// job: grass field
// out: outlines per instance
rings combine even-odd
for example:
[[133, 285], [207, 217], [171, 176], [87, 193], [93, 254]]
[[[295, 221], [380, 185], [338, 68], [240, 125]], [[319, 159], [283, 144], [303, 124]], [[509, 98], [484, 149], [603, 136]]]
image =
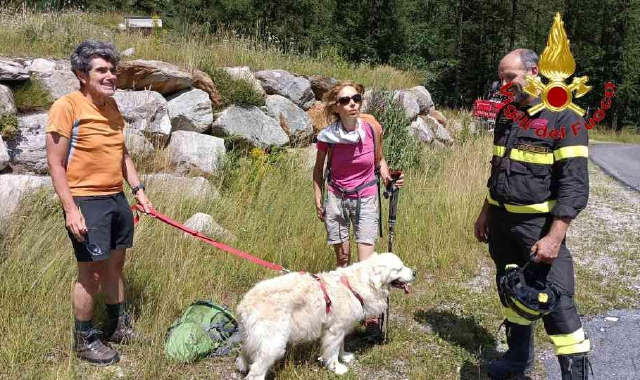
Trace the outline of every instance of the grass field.
[[118, 31], [117, 25], [124, 21], [124, 15], [116, 13], [91, 14], [80, 12], [49, 13], [11, 12], [0, 7], [0, 34], [2, 38], [0, 45], [0, 56], [68, 58], [75, 46], [83, 40], [98, 39], [114, 43], [120, 51], [133, 47], [135, 51], [134, 59], [152, 59], [166, 61], [191, 69], [211, 65], [219, 67], [234, 66], [250, 66], [253, 70], [268, 69], [281, 69], [304, 75], [325, 75], [340, 79], [351, 79], [370, 87], [393, 89], [409, 88], [420, 83], [422, 79], [419, 73], [398, 70], [388, 66], [374, 66], [348, 63], [334, 54], [322, 55], [315, 57], [299, 54], [285, 54], [278, 49], [266, 45], [255, 38], [238, 36], [224, 31], [214, 35], [205, 33], [202, 27], [193, 25], [183, 26], [176, 30], [162, 30], [146, 35], [139, 33]]

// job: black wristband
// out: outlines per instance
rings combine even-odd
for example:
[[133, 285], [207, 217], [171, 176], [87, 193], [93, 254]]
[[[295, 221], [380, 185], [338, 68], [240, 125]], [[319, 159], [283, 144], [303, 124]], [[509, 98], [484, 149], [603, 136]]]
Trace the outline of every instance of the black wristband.
[[131, 188], [133, 195], [136, 195], [139, 190], [144, 190], [145, 188], [144, 184], [140, 183], [140, 184]]

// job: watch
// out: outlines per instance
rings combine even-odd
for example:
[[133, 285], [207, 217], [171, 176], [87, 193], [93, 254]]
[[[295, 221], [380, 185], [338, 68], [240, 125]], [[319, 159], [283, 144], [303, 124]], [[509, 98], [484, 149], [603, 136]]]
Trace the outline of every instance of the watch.
[[142, 189], [143, 191], [145, 188], [145, 187], [143, 183], [140, 183], [140, 184], [131, 188], [133, 195], [136, 195], [138, 191]]

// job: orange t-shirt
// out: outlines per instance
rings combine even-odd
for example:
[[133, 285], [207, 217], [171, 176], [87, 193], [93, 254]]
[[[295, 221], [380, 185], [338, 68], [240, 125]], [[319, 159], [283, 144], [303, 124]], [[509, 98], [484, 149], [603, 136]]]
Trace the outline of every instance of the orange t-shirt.
[[124, 153], [124, 139], [123, 130], [125, 123], [114, 99], [109, 96], [104, 106], [99, 107], [89, 100], [79, 91], [75, 91], [57, 100], [52, 106], [48, 114], [47, 133], [55, 132], [69, 139], [69, 150], [67, 155], [66, 178], [73, 196], [88, 196], [113, 194], [121, 192], [123, 188], [123, 176], [122, 169]]

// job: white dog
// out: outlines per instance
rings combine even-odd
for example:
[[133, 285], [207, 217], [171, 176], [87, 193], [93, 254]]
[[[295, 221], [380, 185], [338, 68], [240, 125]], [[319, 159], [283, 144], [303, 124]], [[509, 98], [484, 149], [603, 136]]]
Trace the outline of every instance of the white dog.
[[248, 373], [246, 379], [262, 380], [273, 363], [284, 356], [287, 344], [322, 339], [322, 360], [327, 368], [338, 374], [345, 374], [349, 369], [342, 363], [348, 363], [354, 359], [354, 354], [344, 352], [344, 338], [360, 321], [381, 315], [385, 309], [390, 286], [402, 288], [407, 292], [407, 284], [414, 280], [414, 271], [404, 265], [394, 253], [374, 254], [370, 259], [314, 277], [307, 273], [291, 273], [260, 282], [246, 294], [237, 309], [238, 317], [243, 344], [241, 352], [236, 362], [239, 372]]

